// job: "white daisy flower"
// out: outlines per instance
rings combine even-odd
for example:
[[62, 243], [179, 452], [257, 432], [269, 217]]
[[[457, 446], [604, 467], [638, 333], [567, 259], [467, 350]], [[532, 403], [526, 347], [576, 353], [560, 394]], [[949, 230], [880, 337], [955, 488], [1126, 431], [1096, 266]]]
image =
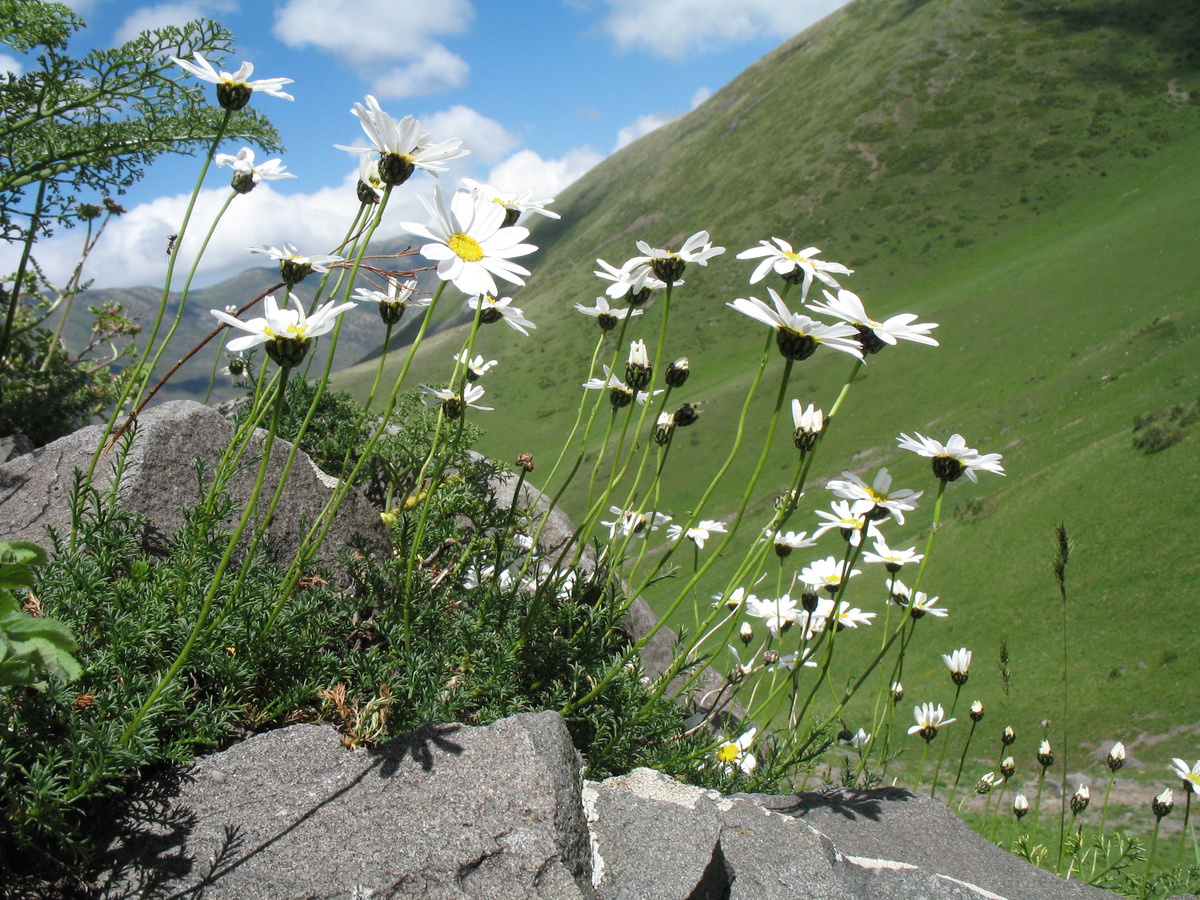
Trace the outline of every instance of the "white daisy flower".
[[429, 226], [413, 222], [400, 223], [401, 228], [430, 241], [420, 248], [420, 253], [428, 259], [438, 261], [437, 272], [440, 279], [453, 283], [462, 292], [469, 295], [494, 295], [498, 293], [494, 276], [522, 286], [529, 271], [509, 260], [537, 251], [536, 245], [521, 243], [528, 235], [528, 230], [520, 226], [503, 227], [504, 209], [467, 190], [455, 191], [448, 211], [443, 203], [440, 187], [435, 186], [433, 203], [419, 198], [433, 219]]
[[869, 318], [858, 295], [840, 288], [836, 297], [827, 291], [823, 291], [827, 303], [808, 304], [807, 308], [815, 312], [831, 315], [857, 328], [859, 340], [865, 353], [877, 353], [887, 345], [895, 346], [900, 339], [938, 347], [938, 342], [927, 334], [939, 325], [935, 323], [916, 323], [916, 314], [900, 314], [881, 322]]
[[242, 109], [248, 102], [252, 92], [258, 91], [289, 101], [294, 100], [293, 96], [280, 90], [283, 85], [293, 83], [293, 79], [285, 78], [261, 79], [254, 81], [249, 80], [254, 68], [253, 63], [243, 62], [234, 75], [223, 71], [219, 73], [199, 52], [194, 52], [194, 63], [173, 56], [169, 58], [186, 71], [200, 79], [217, 85], [218, 101], [223, 108], [236, 111]]
[[990, 472], [1001, 475], [1005, 474], [1000, 462], [1002, 455], [994, 453], [981, 455], [977, 450], [967, 447], [965, 440], [960, 434], [953, 434], [945, 444], [914, 431], [915, 438], [902, 433], [897, 440], [899, 447], [931, 458], [934, 474], [940, 481], [953, 482], [964, 474], [973, 482], [977, 482], [976, 470]]
[[846, 324], [825, 325], [803, 314], [791, 312], [774, 289], [768, 288], [773, 307], [754, 297], [738, 298], [727, 306], [775, 329], [777, 345], [783, 357], [794, 360], [803, 360], [809, 358], [821, 344], [862, 359], [862, 348], [854, 336], [858, 333], [854, 327]]
[[770, 241], [759, 241], [760, 246], [743, 251], [737, 255], [738, 259], [762, 258], [749, 279], [749, 284], [755, 284], [763, 280], [772, 269], [788, 283], [802, 285], [801, 300], [806, 299], [814, 278], [831, 287], [839, 287], [833, 274], [846, 275], [854, 271], [838, 263], [821, 260], [814, 258], [822, 252], [816, 247], [808, 247], [797, 252], [793, 250], [792, 245], [781, 238], [773, 237], [774, 247]]

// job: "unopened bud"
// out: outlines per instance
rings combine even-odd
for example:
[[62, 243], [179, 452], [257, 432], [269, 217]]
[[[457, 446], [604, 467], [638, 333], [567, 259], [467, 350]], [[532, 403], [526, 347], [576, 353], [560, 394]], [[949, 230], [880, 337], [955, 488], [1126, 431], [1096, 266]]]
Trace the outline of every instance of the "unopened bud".
[[1165, 816], [1171, 812], [1174, 804], [1172, 790], [1168, 788], [1155, 797], [1152, 802], [1152, 810], [1157, 819], [1161, 820]]
[[520, 453], [516, 460], [516, 465], [524, 471], [528, 473], [534, 471], [534, 459], [531, 453]]
[[672, 362], [668, 367], [665, 378], [666, 384], [671, 387], [681, 387], [687, 380], [690, 373], [688, 357], [682, 357]]
[[777, 663], [780, 659], [780, 655], [778, 651], [774, 649], [769, 649], [764, 652], [763, 657], [764, 662], [770, 665]]
[[1110, 750], [1107, 759], [1107, 764], [1111, 771], [1115, 772], [1124, 766], [1126, 758], [1126, 751], [1122, 742], [1117, 741]]
[[696, 406], [690, 403], [684, 403], [675, 412], [675, 422], [678, 427], [687, 427], [693, 424], [698, 420], [700, 413]]
[[1090, 801], [1090, 791], [1087, 785], [1080, 785], [1073, 795], [1070, 801], [1070, 807], [1073, 814], [1077, 815], [1085, 810]]
[[976, 700], [971, 703], [969, 715], [973, 722], [978, 722], [982, 720], [984, 716], [984, 707], [981, 701]]
[[1029, 802], [1023, 793], [1019, 793], [1014, 797], [1013, 804], [1013, 810], [1014, 814], [1018, 820], [1028, 813], [1029, 809]]
[[1015, 758], [1011, 756], [1007, 756], [1000, 762], [1000, 772], [1006, 779], [1010, 779], [1015, 772], [1016, 766]]
[[892, 701], [895, 704], [900, 702], [904, 696], [904, 688], [901, 682], [893, 682], [890, 689], [890, 693]]
[[1050, 766], [1054, 760], [1054, 755], [1052, 749], [1048, 740], [1043, 739], [1036, 754], [1037, 761], [1045, 768]]
[[1011, 745], [1015, 740], [1015, 731], [1011, 725], [1005, 727], [1001, 737], [1002, 745], [1006, 747]]
[[740, 632], [739, 636], [741, 641], [744, 645], [748, 645], [753, 639], [753, 629], [749, 622], [743, 622], [740, 628]]

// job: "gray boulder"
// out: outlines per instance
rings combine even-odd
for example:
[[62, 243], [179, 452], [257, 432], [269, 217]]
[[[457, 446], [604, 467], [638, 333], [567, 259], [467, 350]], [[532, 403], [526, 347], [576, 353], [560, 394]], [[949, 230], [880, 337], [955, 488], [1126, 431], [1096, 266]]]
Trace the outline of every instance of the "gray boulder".
[[142, 793], [117, 822], [100, 880], [104, 898], [299, 898], [540, 898], [544, 900], [999, 900], [1098, 900], [1110, 894], [1035, 868], [984, 840], [941, 804], [898, 789], [730, 796], [684, 784], [646, 768], [596, 783], [584, 781], [564, 723], [554, 712], [522, 714], [479, 728], [456, 725], [428, 726], [371, 750], [348, 751], [329, 726], [300, 725], [260, 735], [196, 763], [181, 782]]
[[300, 725], [256, 736], [222, 753], [198, 761], [173, 797], [140, 805], [123, 823], [109, 855], [103, 897], [152, 898], [199, 895], [209, 900], [332, 898], [363, 900], [397, 897], [456, 898], [592, 898], [590, 856], [581, 799], [580, 764], [561, 718], [551, 712], [507, 718], [483, 729], [456, 725], [429, 726], [370, 750], [347, 751], [332, 727]]
[[[141, 536], [144, 547], [156, 551], [184, 524], [184, 509], [198, 503], [233, 435], [233, 425], [216, 411], [199, 403], [184, 400], [165, 403], [142, 414], [130, 453], [124, 461], [118, 497], [123, 507], [146, 519]], [[45, 528], [69, 529], [71, 520], [70, 502], [75, 470], [86, 471], [103, 431], [100, 426], [92, 426], [0, 465], [0, 538], [45, 541]], [[272, 522], [265, 536], [267, 553], [274, 563], [289, 564], [306, 532], [329, 498], [333, 480], [320, 471], [302, 450], [297, 455]], [[377, 511], [352, 489], [339, 509], [325, 541], [329, 560], [355, 535], [379, 552], [387, 552], [388, 538]], [[232, 517], [239, 517], [252, 488], [264, 433], [260, 431], [227, 488], [234, 503]], [[264, 486], [260, 509], [266, 511], [291, 445], [277, 440], [272, 449], [272, 463]], [[102, 494], [110, 488], [121, 457], [117, 447], [101, 456], [93, 484]], [[203, 489], [198, 482], [195, 459], [199, 457], [207, 474]]]

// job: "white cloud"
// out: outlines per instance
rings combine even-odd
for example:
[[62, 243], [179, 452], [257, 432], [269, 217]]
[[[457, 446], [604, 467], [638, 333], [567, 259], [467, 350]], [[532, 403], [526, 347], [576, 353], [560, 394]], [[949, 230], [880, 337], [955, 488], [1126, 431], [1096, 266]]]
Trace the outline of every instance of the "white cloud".
[[467, 62], [441, 45], [434, 43], [424, 49], [423, 55], [407, 65], [394, 67], [373, 81], [373, 93], [384, 98], [401, 98], [424, 95], [462, 86], [467, 80], [469, 66]]
[[170, 26], [181, 26], [190, 21], [201, 18], [214, 18], [220, 14], [229, 12], [236, 8], [232, 0], [193, 0], [193, 2], [165, 3], [141, 7], [133, 11], [124, 21], [115, 34], [115, 42], [124, 43], [134, 38], [143, 31]]
[[18, 76], [24, 71], [23, 64], [13, 56], [6, 54], [0, 53], [0, 74], [12, 74]]
[[619, 130], [616, 143], [613, 152], [621, 149], [641, 137], [653, 131], [677, 117], [674, 113], [652, 113], [639, 116], [635, 121]]
[[456, 138], [463, 140], [463, 147], [471, 152], [469, 159], [473, 169], [476, 162], [486, 165], [495, 164], [519, 146], [520, 140], [500, 123], [462, 105], [456, 105], [449, 109], [420, 117], [421, 127], [433, 134], [435, 142]]
[[[665, 112], [658, 112], [639, 116], [634, 122], [619, 130], [616, 143], [613, 152], [621, 149], [641, 137], [674, 120], [680, 114]], [[690, 103], [690, 109], [694, 109], [713, 95], [713, 91], [707, 87], [702, 86], [693, 93]]]
[[571, 149], [560, 159], [544, 160], [535, 151], [527, 149], [519, 151], [492, 168], [485, 181], [500, 190], [520, 193], [533, 187], [533, 199], [542, 200], [555, 197], [566, 187], [602, 160], [605, 156], [586, 147]]
[[168, 3], [140, 8], [128, 16], [116, 32], [115, 39], [116, 43], [124, 43], [136, 37], [143, 31], [170, 26], [180, 26], [195, 19], [204, 17], [207, 13], [201, 5], [193, 3]]
[[607, 0], [612, 10], [602, 24], [620, 49], [644, 51], [666, 59], [680, 59], [696, 54], [715, 51], [726, 45], [763, 37], [789, 37], [841, 6], [846, 0], [685, 0]]
[[[198, 268], [196, 285], [210, 284], [263, 263], [264, 257], [249, 253], [250, 247], [295, 245], [304, 253], [331, 253], [341, 240], [358, 207], [355, 191], [357, 168], [339, 185], [307, 193], [281, 194], [264, 182], [248, 195], [236, 197], [219, 225]], [[178, 231], [189, 195], [164, 196], [135, 206], [119, 218], [111, 220], [84, 271], [84, 279], [93, 279], [97, 287], [157, 286], [163, 284], [167, 263], [166, 249], [168, 236]], [[432, 193], [432, 178], [419, 174], [407, 183], [405, 191], [395, 193], [376, 238], [384, 240], [402, 235], [398, 222], [428, 218], [416, 196]], [[83, 232], [76, 229], [61, 232], [37, 245], [35, 254], [53, 283], [63, 284], [77, 260]], [[189, 265], [209, 225], [229, 193], [226, 188], [201, 191], [188, 233], [180, 244], [180, 263]], [[0, 270], [11, 271], [16, 266], [16, 248], [0, 243]], [[182, 273], [177, 263], [176, 277]]]
[[[465, 84], [469, 70], [467, 62], [438, 42], [437, 37], [464, 33], [475, 15], [469, 0], [442, 0], [438, 3], [397, 3], [393, 0], [290, 0], [276, 12], [274, 35], [293, 48], [313, 47], [333, 53], [355, 69], [365, 79], [374, 81], [373, 92], [382, 97], [406, 97], [436, 92]], [[397, 63], [391, 70], [379, 75], [379, 63]]]

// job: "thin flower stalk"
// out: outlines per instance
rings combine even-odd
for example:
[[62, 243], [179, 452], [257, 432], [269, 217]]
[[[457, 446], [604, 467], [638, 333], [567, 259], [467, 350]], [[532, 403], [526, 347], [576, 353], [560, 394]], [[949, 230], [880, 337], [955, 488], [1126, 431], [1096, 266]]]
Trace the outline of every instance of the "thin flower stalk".
[[[965, 760], [978, 723], [974, 717], [971, 717], [971, 723], [967, 737], [964, 743], [954, 781], [952, 787], [948, 804], [953, 802], [955, 796], [960, 782], [963, 769], [965, 765]], [[953, 706], [950, 714], [953, 715]]]
[[[691, 593], [731, 540], [749, 502], [750, 491], [765, 463], [766, 455], [765, 449], [751, 483], [748, 487], [728, 532], [719, 545], [700, 568], [687, 582], [653, 628], [644, 636], [627, 649], [625, 653], [605, 674], [594, 689], [586, 695], [565, 705], [563, 711], [568, 712], [593, 699], [633, 656], [649, 641], [674, 613], [685, 597]], [[758, 368], [744, 402], [735, 433], [734, 443], [724, 463], [697, 503], [686, 527], [693, 527], [699, 518], [707, 501], [735, 458], [745, 435], [745, 427], [751, 402], [757, 391], [769, 360], [772, 335], [767, 340]], [[679, 540], [663, 554], [638, 587], [629, 593], [630, 602], [648, 587], [681, 541], [685, 539], [681, 533]], [[784, 393], [781, 389], [769, 430], [772, 437], [782, 408]], [[674, 673], [660, 683], [665, 684], [677, 673], [682, 662], [677, 659], [669, 669]], [[709, 627], [719, 613], [713, 612], [699, 630]], [[786, 388], [786, 377], [782, 386]]]
[[[209, 167], [228, 127], [232, 114], [230, 110], [226, 109], [213, 140], [201, 165], [200, 172], [189, 199], [176, 239], [176, 247], [185, 238], [195, 205]], [[106, 448], [115, 426], [117, 418], [132, 394], [140, 395], [149, 376], [148, 372], [134, 391], [134, 379], [127, 380], [114, 404], [114, 412], [108, 418], [103, 432], [89, 463], [85, 478], [86, 483], [92, 483], [99, 458]], [[145, 348], [137, 361], [130, 367], [135, 371], [141, 371], [145, 365], [158, 334], [169, 298], [174, 269], [178, 254], [173, 252], [169, 257], [163, 289], [152, 326], [146, 338]], [[69, 549], [74, 553], [77, 534], [73, 526], [69, 541]]]
[[271, 460], [271, 452], [278, 428], [285, 397], [289, 369], [283, 366], [276, 391], [273, 418], [263, 443], [262, 454], [254, 484], [241, 516], [227, 542], [225, 551], [214, 572], [191, 631], [175, 660], [148, 695], [117, 741], [122, 747], [126, 746], [136, 733], [142, 721], [162, 693], [183, 667], [205, 626], [215, 598], [222, 585], [224, 575], [240, 539], [256, 509]]
[[[941, 768], [944, 762], [949, 742], [945, 741], [942, 746], [942, 750], [935, 768], [930, 790], [930, 797], [934, 798], [937, 787]], [[961, 692], [962, 685], [956, 683], [954, 697], [950, 709], [950, 716], [953, 717]]]
[[424, 339], [446, 284], [443, 280], [436, 289], [390, 394], [382, 415], [362, 451], [358, 461], [349, 473], [343, 473], [321, 512], [310, 527], [297, 553], [284, 576], [279, 596], [260, 634], [265, 635], [269, 633], [279, 612], [291, 595], [303, 572], [306, 560], [323, 541], [333, 521], [333, 514], [340, 505], [378, 441], [386, 431], [413, 359]]

